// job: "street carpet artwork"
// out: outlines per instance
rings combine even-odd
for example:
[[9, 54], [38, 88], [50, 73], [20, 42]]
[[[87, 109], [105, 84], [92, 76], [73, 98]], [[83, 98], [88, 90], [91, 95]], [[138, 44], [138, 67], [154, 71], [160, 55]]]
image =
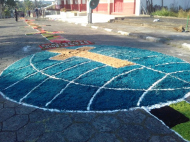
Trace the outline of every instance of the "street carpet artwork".
[[[37, 30], [39, 32], [32, 33], [28, 33], [25, 35], [33, 35], [40, 34], [44, 37], [51, 42], [56, 43], [66, 42], [71, 41], [57, 34], [64, 33], [63, 31], [55, 31], [51, 32], [47, 31], [42, 28], [43, 25], [39, 26], [39, 25], [32, 22], [35, 20], [31, 20], [23, 19], [26, 23], [27, 24], [32, 27], [32, 28]], [[58, 44], [57, 46], [59, 46]]]
[[[6, 98], [12, 101], [25, 105], [52, 111], [65, 112], [94, 112], [105, 113], [119, 111], [133, 110], [140, 107], [150, 111], [155, 116], [164, 122], [167, 126], [180, 134], [186, 139], [190, 140], [189, 135], [189, 131], [190, 117], [189, 112], [190, 104], [187, 102], [180, 104], [186, 98], [190, 96], [190, 64], [184, 60], [153, 51], [127, 47], [102, 45], [89, 45], [87, 46], [75, 46], [44, 51], [36, 53], [19, 60], [8, 67], [0, 74], [0, 93]], [[180, 118], [180, 121], [173, 119], [167, 120], [174, 114], [176, 118]], [[167, 116], [171, 113], [170, 117]]]
[[29, 20], [26, 19], [25, 22], [29, 25], [34, 29], [38, 30], [38, 32], [36, 33], [29, 33], [25, 35], [31, 35], [40, 34], [52, 43], [44, 44], [39, 45], [39, 46], [42, 50], [46, 50], [56, 48], [60, 48], [72, 46], [89, 45], [93, 44], [95, 43], [85, 40], [79, 40], [71, 41], [57, 34], [61, 33], [65, 33], [63, 31], [59, 31], [49, 32], [43, 29], [42, 28], [42, 27], [34, 23]]
[[[36, 53], [19, 60], [8, 67], [0, 74], [0, 94], [10, 100], [25, 105], [51, 111], [64, 112], [75, 112], [86, 113], [90, 112], [105, 113], [120, 111], [134, 110], [138, 108], [142, 108], [148, 111], [167, 126], [179, 134], [186, 140], [190, 140], [190, 103], [183, 100], [190, 96], [190, 64], [184, 60], [153, 51], [127, 47], [102, 45], [94, 45], [74, 44], [63, 48], [57, 47], [53, 49], [46, 48], [50, 50]], [[49, 33], [36, 25], [30, 21], [26, 22], [38, 30], [46, 39], [54, 41], [54, 44], [72, 42], [54, 33]]]
[[[151, 51], [133, 48], [116, 46], [94, 45], [89, 49], [84, 49], [84, 52], [75, 52], [76, 49], [84, 48], [84, 46], [79, 46], [67, 47], [68, 51], [63, 48], [64, 52], [53, 50], [41, 52], [31, 55], [20, 60], [11, 65], [3, 71], [0, 77], [0, 91], [8, 98], [17, 102], [26, 104], [46, 109], [61, 111], [113, 111], [133, 109], [139, 107], [155, 108], [162, 105], [169, 104], [182, 100], [190, 95], [190, 64], [182, 59], [177, 58], [160, 53]], [[58, 60], [54, 57], [60, 55]], [[114, 58], [116, 61], [114, 64]]]

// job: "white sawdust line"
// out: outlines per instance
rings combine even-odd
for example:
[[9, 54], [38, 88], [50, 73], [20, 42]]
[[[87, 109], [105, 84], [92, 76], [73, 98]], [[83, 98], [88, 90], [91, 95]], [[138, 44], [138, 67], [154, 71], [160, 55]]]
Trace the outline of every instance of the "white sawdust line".
[[183, 83], [187, 83], [190, 84], [190, 82], [184, 80], [180, 78], [175, 76], [169, 75], [170, 76], [179, 80], [185, 82]]
[[[60, 79], [62, 78], [58, 78], [53, 75], [54, 76], [44, 73], [43, 70], [39, 70], [31, 63], [33, 62], [30, 62], [32, 67], [38, 72], [39, 72], [44, 75], [54, 79]], [[86, 61], [88, 62], [84, 62], [74, 66], [66, 69], [62, 71], [57, 73], [58, 74], [54, 74], [56, 75], [63, 72], [67, 70], [69, 70], [76, 67], [81, 65], [84, 64], [91, 62], [92, 61]], [[56, 65], [61, 64], [59, 63], [57, 64], [55, 64], [47, 68], [50, 68]], [[65, 80], [63, 81], [68, 81], [66, 80]], [[63, 61], [62, 63], [64, 63]], [[32, 60], [31, 59], [31, 61], [32, 61]]]
[[92, 87], [97, 88], [99, 88], [99, 86], [92, 85], [88, 85], [79, 83], [73, 82], [73, 84], [84, 86]]
[[[148, 69], [152, 70], [156, 72], [162, 73], [166, 75], [170, 76], [177, 79], [189, 84], [190, 84], [190, 82], [188, 82], [178, 77], [173, 76], [170, 74], [174, 74], [182, 72], [190, 72], [190, 70], [185, 70], [179, 71], [168, 73], [163, 72], [158, 70], [152, 69], [154, 68], [147, 67], [143, 65], [139, 64], [135, 64], [141, 66]], [[167, 91], [176, 90], [185, 89], [189, 89], [189, 87], [183, 87], [181, 88], [175, 88], [161, 89], [152, 89], [155, 90], [169, 90]], [[117, 89], [126, 90], [130, 90], [127, 88], [119, 88]]]
[[147, 89], [139, 89], [125, 88], [114, 88], [104, 87], [104, 89], [114, 90], [118, 90], [118, 91], [122, 90], [126, 90], [137, 91], [145, 91]]
[[[9, 75], [10, 74], [15, 73], [13, 72], [18, 71], [31, 66], [30, 63], [29, 65], [22, 67], [19, 68], [3, 76], [0, 75], [0, 79], [1, 77], [5, 77]], [[69, 62], [67, 61], [63, 61], [65, 62], [60, 62], [60, 65], [62, 63]], [[41, 62], [37, 62], [35, 63], [40, 63], [44, 61], [39, 61]], [[11, 66], [11, 65], [6, 68], [6, 69]], [[14, 62], [15, 63], [18, 61]], [[70, 60], [69, 59], [69, 61], [70, 61]], [[58, 64], [59, 64], [59, 63], [58, 62]]]
[[1, 76], [3, 72], [11, 66], [21, 60], [19, 58], [18, 60], [12, 63], [3, 70], [0, 74], [0, 76]]
[[99, 88], [94, 94], [90, 100], [88, 104], [87, 109], [89, 111], [92, 103], [97, 94], [102, 90], [100, 89], [102, 89], [107, 85], [117, 78], [123, 75], [129, 74], [130, 73], [136, 70], [139, 70], [145, 68], [143, 67], [135, 69], [134, 69], [126, 72], [118, 75], [112, 78], [108, 81], [101, 87], [99, 87]]
[[[47, 69], [53, 67], [51, 66], [55, 66], [53, 65], [48, 67], [47, 67], [41, 70], [36, 69], [37, 72], [31, 74], [16, 82], [10, 85], [4, 89], [2, 90], [5, 90], [11, 87], [12, 87], [22, 81], [38, 73], [41, 73], [45, 75], [46, 74], [42, 72]], [[56, 79], [54, 76], [47, 75], [48, 77]], [[31, 61], [31, 59], [36, 55], [33, 55], [30, 60], [30, 63]], [[66, 79], [65, 81], [67, 81]], [[33, 63], [31, 63], [31, 64], [32, 64]], [[33, 67], [34, 69], [34, 66]], [[58, 79], [59, 79], [59, 78], [58, 77]]]
[[168, 75], [173, 74], [182, 72], [186, 72], [186, 71], [190, 72], [190, 70], [185, 70], [173, 72], [168, 73], [158, 70], [154, 69], [150, 67], [145, 66], [140, 64], [135, 64], [138, 65], [139, 65], [151, 70], [153, 70], [153, 71], [165, 74], [170, 74]]
[[143, 106], [141, 107], [149, 111], [153, 109], [160, 108], [165, 106], [169, 106], [171, 104], [178, 103], [185, 100], [186, 98], [190, 97], [190, 92], [188, 92], [188, 93], [184, 95], [185, 96], [181, 98], [174, 101], [167, 101], [166, 103], [162, 103], [149, 106]]
[[160, 55], [152, 55], [150, 56], [146, 56], [150, 58], [153, 57], [158, 57]]
[[[61, 73], [76, 67], [86, 63], [92, 62], [90, 61], [87, 62], [84, 62], [78, 65], [76, 65], [72, 67], [66, 69], [57, 73], [52, 76], [49, 75], [42, 72], [41, 73], [49, 77], [49, 78], [46, 79], [40, 83], [40, 84], [35, 87], [28, 93], [22, 98], [21, 97], [20, 102], [24, 100], [23, 99], [27, 98], [30, 94], [42, 84], [48, 80], [50, 78], [57, 79], [59, 79], [63, 80], [67, 82], [69, 82], [71, 81], [60, 78], [56, 78], [55, 75], [57, 75]], [[84, 86], [99, 87], [97, 86], [81, 84], [73, 82], [71, 83], [78, 84]], [[32, 60], [31, 62], [32, 66], [35, 70], [39, 72], [41, 70], [39, 70], [32, 64]], [[65, 62], [60, 62], [62, 63], [55, 64], [57, 65]], [[55, 65], [51, 65], [53, 66], [47, 67], [48, 68], [52, 67]]]
[[[0, 79], [1, 77], [5, 77], [8, 76], [10, 74], [14, 73], [15, 71], [18, 71], [31, 66], [30, 64], [26, 66], [23, 67], [21, 67], [3, 76], [0, 75]], [[40, 63], [44, 61], [36, 62], [36, 63]], [[6, 68], [6, 69], [11, 66], [12, 64]], [[17, 61], [13, 63], [16, 63]], [[18, 60], [19, 61], [19, 60]]]
[[[80, 63], [82, 64], [76, 65], [74, 66], [66, 69], [62, 71], [57, 73], [50, 77], [49, 75], [47, 79], [46, 79], [36, 86], [22, 98], [21, 97], [20, 102], [24, 100], [23, 99], [27, 98], [32, 92], [45, 82], [49, 79], [51, 78], [56, 79], [54, 76], [66, 71], [78, 66], [79, 66], [84, 63]], [[71, 82], [69, 80], [61, 79], [62, 80], [67, 82]], [[56, 78], [59, 79], [61, 78]]]
[[187, 62], [169, 62], [171, 63], [158, 64], [154, 66], [157, 66], [167, 65], [176, 64], [187, 64]]
[[87, 61], [79, 64], [66, 69], [59, 72], [52, 76], [56, 79], [60, 79], [68, 82], [70, 81], [60, 78], [58, 78], [54, 77], [54, 76], [66, 71], [74, 68], [80, 66], [84, 64], [90, 63], [92, 61]]
[[[177, 72], [166, 73], [158, 70], [152, 69], [154, 68], [147, 67], [143, 65], [139, 64], [135, 64], [143, 67], [154, 71], [157, 72], [170, 76], [177, 79], [189, 84], [190, 84], [190, 82], [188, 82], [178, 77], [173, 76], [170, 74], [176, 74], [174, 73], [189, 71], [190, 73], [190, 70], [176, 71]], [[105, 89], [120, 90], [128, 90], [141, 91], [145, 91], [145, 89], [138, 89], [124, 88], [110, 88], [104, 87]], [[170, 91], [175, 90], [185, 89], [189, 89], [189, 87], [184, 87], [180, 88], [175, 88], [161, 89], [152, 89], [154, 90], [158, 90], [156, 91], [162, 90], [166, 90]], [[92, 86], [95, 87], [99, 87], [97, 86]]]
[[158, 80], [154, 83], [151, 85], [153, 86], [151, 86], [142, 94], [137, 103], [137, 106], [140, 106], [140, 104], [143, 99], [147, 93], [151, 90], [152, 90], [152, 88], [158, 84], [168, 76], [170, 74], [166, 74], [164, 77]]
[[[110, 88], [104, 87], [104, 89], [115, 90], [119, 90], [117, 91], [124, 90], [137, 91], [146, 91], [146, 89], [138, 89], [124, 88]], [[166, 91], [164, 90], [168, 91], [179, 90], [185, 89], [184, 90], [190, 89], [190, 87], [184, 87], [180, 88], [174, 88], [160, 89], [153, 89], [151, 90], [158, 91]], [[92, 86], [95, 87], [99, 87], [97, 86]], [[81, 85], [80, 83], [79, 85]]]
[[20, 103], [26, 98], [36, 89], [45, 82], [49, 79], [51, 78], [48, 78], [46, 79], [36, 86], [29, 92], [22, 98], [19, 100], [19, 104]]
[[[20, 102], [24, 99], [31, 93], [33, 92], [31, 91], [33, 91], [38, 88], [38, 87], [49, 79], [53, 77], [50, 77], [48, 78], [43, 81], [38, 85], [32, 89], [28, 94], [27, 92], [27, 96], [26, 94], [21, 100], [20, 98]], [[53, 75], [53, 76], [56, 75], [60, 74], [61, 73], [70, 69], [75, 68], [73, 67], [69, 68], [68, 68], [64, 70]], [[65, 82], [70, 82], [68, 80], [62, 79], [61, 80], [67, 81]], [[74, 67], [78, 66], [80, 65], [77, 65]]]
[[157, 70], [154, 69], [150, 67], [148, 67], [144, 65], [139, 64], [134, 62], [135, 64], [143, 67], [147, 69], [151, 70], [155, 72], [158, 72], [163, 74], [167, 74], [167, 73]]
[[[18, 81], [12, 84], [4, 89], [5, 90], [11, 87], [12, 87], [22, 81], [30, 77], [31, 76], [32, 76], [38, 73], [39, 72], [34, 72], [36, 73], [33, 73], [29, 75]], [[30, 63], [31, 61], [31, 60], [35, 55], [35, 54], [30, 58]], [[42, 69], [41, 71], [48, 69], [49, 67]]]
[[35, 73], [29, 75], [18, 81], [12, 84], [4, 89], [2, 90], [5, 90], [11, 87], [12, 87], [22, 81], [30, 77], [31, 76], [32, 76], [38, 73], [39, 72], [35, 72]]
[[80, 78], [86, 74], [90, 72], [94, 72], [93, 71], [98, 69], [101, 68], [108, 66], [106, 65], [103, 66], [94, 68], [94, 69], [89, 70], [86, 72], [80, 75], [76, 78], [69, 82], [60, 92], [53, 97], [53, 99], [48, 102], [47, 102], [45, 106], [47, 107], [48, 105], [52, 103], [52, 101], [53, 101], [61, 94], [66, 90], [71, 83], [75, 83], [73, 82]]
[[[145, 58], [148, 58], [157, 57], [159, 55], [151, 55], [153, 56], [148, 56]], [[143, 59], [144, 57], [141, 57], [137, 58], [132, 58], [132, 60], [137, 59]]]
[[[33, 68], [35, 70], [38, 72], [40, 72], [42, 74], [51, 78], [55, 78], [54, 77], [43, 72], [43, 70], [40, 70], [36, 68], [32, 62], [32, 60], [34, 57], [33, 55], [32, 58], [30, 60], [30, 64]], [[57, 65], [63, 64], [65, 62], [59, 62], [61, 63], [57, 63], [46, 68], [46, 69], [51, 68]]]
[[29, 67], [31, 65], [27, 65], [29, 66], [22, 67], [15, 70], [11, 72], [6, 74], [7, 75], [1, 76], [0, 74], [0, 78], [3, 78], [9, 75], [10, 74], [15, 73], [13, 72], [18, 71], [25, 68]]
[[169, 74], [172, 74], [184, 72], [190, 72], [190, 70], [183, 70], [181, 71], [172, 72]]
[[[190, 82], [184, 80], [178, 77], [171, 75], [172, 74], [180, 73], [185, 72], [190, 72], [190, 70], [185, 70], [173, 72], [167, 73], [157, 70], [153, 69], [149, 67], [144, 66], [146, 68], [152, 70], [156, 72], [162, 73], [167, 75], [168, 73], [168, 76], [175, 78], [189, 84]], [[139, 65], [141, 64], [136, 64]], [[140, 65], [142, 66], [144, 65]]]
[[104, 52], [110, 49], [104, 49], [102, 50], [96, 51], [97, 53], [102, 52]]
[[151, 92], [152, 90], [157, 91], [169, 91], [180, 90], [184, 89], [182, 90], [186, 90], [190, 89], [190, 87], [184, 87], [180, 88], [174, 88], [160, 89], [152, 89]]

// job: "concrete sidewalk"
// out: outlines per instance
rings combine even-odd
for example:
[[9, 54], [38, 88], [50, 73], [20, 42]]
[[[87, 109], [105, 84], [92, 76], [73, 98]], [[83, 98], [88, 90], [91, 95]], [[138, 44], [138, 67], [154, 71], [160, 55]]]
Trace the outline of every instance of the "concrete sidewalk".
[[[55, 15], [47, 15], [46, 17], [53, 20], [57, 20], [65, 22], [73, 23], [88, 24], [88, 17], [86, 16], [71, 16]], [[105, 23], [111, 20], [111, 19], [115, 19], [115, 17], [121, 17], [123, 16], [115, 15], [110, 15], [100, 14], [92, 13], [92, 23]]]
[[[95, 14], [93, 13], [92, 19], [92, 23], [90, 24], [87, 23], [87, 16], [76, 16], [64, 18], [60, 15], [51, 15], [46, 17], [52, 20], [59, 21], [61, 21], [71, 23], [99, 30], [104, 30], [108, 32], [112, 32], [127, 36], [133, 37], [146, 40], [152, 42], [158, 42], [177, 47], [182, 48], [180, 47], [190, 50], [190, 32], [178, 32], [173, 29], [182, 26], [185, 28], [186, 24], [186, 19], [168, 18], [164, 18], [143, 16], [137, 17], [133, 16], [123, 17], [124, 21], [116, 19], [122, 19], [122, 16], [114, 15]], [[154, 19], [159, 19], [159, 22], [154, 22], [153, 23]]]

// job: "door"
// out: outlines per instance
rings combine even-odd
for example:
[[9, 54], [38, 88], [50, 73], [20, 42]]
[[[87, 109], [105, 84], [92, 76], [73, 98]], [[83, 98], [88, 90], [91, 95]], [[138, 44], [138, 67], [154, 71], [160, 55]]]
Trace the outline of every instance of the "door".
[[123, 0], [114, 0], [114, 12], [123, 12]]

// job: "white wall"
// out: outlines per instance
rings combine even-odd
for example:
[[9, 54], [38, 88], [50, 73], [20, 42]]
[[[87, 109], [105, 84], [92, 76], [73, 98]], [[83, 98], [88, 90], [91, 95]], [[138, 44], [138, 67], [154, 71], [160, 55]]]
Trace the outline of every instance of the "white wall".
[[86, 4], [86, 0], [82, 0], [82, 4]]
[[[179, 7], [180, 6], [184, 9], [190, 8], [190, 0], [163, 0], [163, 6], [167, 6], [169, 9], [171, 6], [171, 4], [175, 4], [174, 5]], [[162, 0], [152, 0], [153, 4], [153, 6], [157, 4], [158, 5], [162, 6]], [[141, 6], [144, 6], [146, 9], [146, 0], [141, 0]]]
[[135, 15], [138, 16], [140, 15], [141, 11], [140, 12], [141, 6], [141, 1], [140, 0], [136, 0], [136, 4]]

